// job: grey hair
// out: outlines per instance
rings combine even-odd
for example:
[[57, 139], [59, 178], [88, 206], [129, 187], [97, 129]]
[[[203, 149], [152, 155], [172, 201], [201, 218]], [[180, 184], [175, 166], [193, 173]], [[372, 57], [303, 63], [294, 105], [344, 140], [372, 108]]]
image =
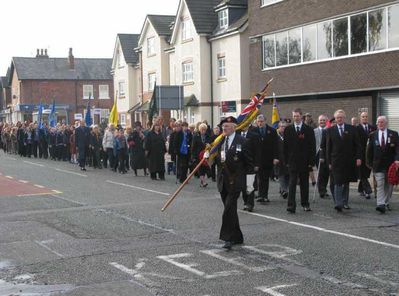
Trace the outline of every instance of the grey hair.
[[383, 119], [387, 124], [388, 122], [388, 120], [386, 116], [378, 116], [377, 120], [376, 121], [377, 124], [379, 119]]
[[265, 120], [265, 116], [263, 114], [259, 114], [257, 117], [257, 120]]

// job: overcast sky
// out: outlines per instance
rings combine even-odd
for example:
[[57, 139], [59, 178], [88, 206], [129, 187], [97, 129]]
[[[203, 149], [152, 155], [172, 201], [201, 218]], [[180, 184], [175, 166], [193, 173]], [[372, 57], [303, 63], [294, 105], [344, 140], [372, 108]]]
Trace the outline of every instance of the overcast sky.
[[118, 33], [140, 33], [146, 14], [160, 14], [175, 15], [177, 11], [179, 0], [107, 0], [103, 1], [87, 0], [9, 0], [0, 2], [1, 11], [0, 24], [2, 35], [0, 46], [0, 76], [4, 76], [13, 56], [31, 57], [35, 56], [37, 48], [47, 48], [50, 57], [67, 57], [69, 47], [73, 47], [74, 57], [101, 57], [112, 58], [116, 35]]

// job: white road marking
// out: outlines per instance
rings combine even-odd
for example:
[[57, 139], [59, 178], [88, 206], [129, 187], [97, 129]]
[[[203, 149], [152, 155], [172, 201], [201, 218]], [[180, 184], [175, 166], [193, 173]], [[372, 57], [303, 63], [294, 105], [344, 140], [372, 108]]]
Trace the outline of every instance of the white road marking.
[[40, 164], [28, 161], [22, 161], [25, 163], [37, 166], [41, 167], [45, 167], [44, 166], [43, 164]]
[[198, 266], [198, 264], [194, 263], [190, 263], [184, 264], [176, 261], [175, 259], [191, 257], [193, 255], [189, 253], [181, 253], [179, 254], [175, 254], [163, 256], [158, 256], [156, 257], [178, 267], [182, 269], [192, 273], [198, 276], [202, 277], [206, 279], [213, 279], [219, 277], [224, 277], [233, 275], [242, 274], [242, 272], [235, 270], [217, 272], [213, 274], [206, 274], [206, 273], [195, 268], [193, 268]]
[[321, 232], [328, 233], [336, 235], [367, 242], [376, 244], [392, 248], [399, 249], [399, 245], [397, 245], [381, 241], [359, 236], [327, 229], [325, 228], [320, 227], [302, 223], [292, 221], [275, 217], [260, 214], [256, 213], [239, 210], [239, 212], [268, 219], [271, 220], [282, 222], [305, 228], [316, 230]]
[[[84, 203], [78, 202], [64, 197], [58, 196], [60, 195], [50, 194], [50, 196], [51, 196], [58, 199], [66, 201], [77, 204], [81, 206], [86, 206], [89, 205]], [[61, 193], [60, 191], [59, 193]]]
[[280, 245], [276, 244], [260, 244], [262, 245], [252, 246], [243, 246], [243, 248], [259, 253], [265, 255], [269, 256], [276, 259], [282, 260], [298, 265], [302, 265], [301, 263], [291, 258], [287, 258], [287, 257], [297, 255], [302, 253], [302, 250], [299, 250]]
[[24, 180], [17, 180], [20, 182], [25, 184], [30, 183], [28, 181]]
[[176, 234], [176, 232], [172, 229], [167, 229], [157, 225], [153, 224], [129, 217], [125, 215], [119, 214], [118, 213], [103, 209], [99, 209], [96, 211], [101, 212], [107, 214], [113, 215], [115, 216], [131, 222], [138, 223], [138, 224], [147, 226], [160, 230], [168, 232], [172, 234]]
[[106, 182], [111, 184], [118, 185], [130, 188], [137, 189], [145, 191], [162, 195], [166, 196], [170, 196], [172, 194], [163, 192], [147, 189], [148, 188], [139, 187], [122, 183], [116, 182], [110, 180], [106, 180]]
[[60, 169], [58, 168], [54, 168], [56, 171], [66, 173], [75, 175], [83, 177], [88, 177], [87, 175], [71, 171], [67, 170]]
[[355, 275], [371, 280], [372, 280], [384, 285], [389, 285], [395, 287], [399, 287], [399, 283], [394, 282], [389, 280], [384, 280], [377, 276], [361, 272], [357, 273], [355, 273]]
[[54, 254], [61, 258], [64, 258], [64, 255], [61, 254], [54, 250], [53, 250], [44, 243], [48, 243], [50, 241], [39, 241], [35, 240], [34, 242], [40, 246], [44, 248]]
[[231, 264], [235, 265], [253, 272], [261, 272], [269, 270], [275, 269], [275, 267], [262, 266], [256, 267], [252, 267], [239, 261], [245, 259], [242, 257], [229, 258], [221, 255], [221, 253], [223, 254], [227, 253], [224, 250], [220, 249], [212, 249], [210, 250], [206, 250], [200, 251], [200, 252], [228, 263]]
[[9, 179], [15, 179], [11, 176], [4, 176]]
[[289, 288], [290, 287], [297, 286], [297, 284], [292, 284], [288, 285], [282, 285], [271, 287], [265, 287], [267, 286], [259, 287], [254, 288], [258, 290], [259, 290], [273, 296], [284, 296], [286, 295], [276, 291], [276, 290]]
[[34, 184], [35, 187], [40, 188], [46, 188], [44, 186], [36, 184]]

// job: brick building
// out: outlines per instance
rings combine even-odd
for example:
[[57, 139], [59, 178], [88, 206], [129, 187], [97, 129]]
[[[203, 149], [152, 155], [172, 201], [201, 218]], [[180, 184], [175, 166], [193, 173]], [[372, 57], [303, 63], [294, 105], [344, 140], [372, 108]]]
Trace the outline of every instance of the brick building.
[[11, 72], [11, 68], [8, 68], [8, 70], [6, 76], [4, 76], [0, 77], [0, 121], [7, 122], [7, 121], [11, 121], [11, 90], [10, 86]]
[[89, 97], [91, 93], [90, 107], [92, 108], [92, 115], [95, 123], [99, 123], [108, 117], [111, 108], [113, 104], [113, 79], [111, 73], [111, 69], [112, 59], [74, 58], [71, 48], [67, 58], [51, 58], [47, 55], [47, 51], [37, 51], [37, 56], [33, 58], [17, 57], [13, 57], [11, 65], [11, 78], [10, 83], [12, 100], [11, 113], [11, 119], [13, 122], [22, 121], [35, 121], [39, 103], [42, 102], [45, 106], [45, 113], [48, 113], [54, 99], [56, 106], [57, 120], [70, 123], [79, 118], [84, 117], [88, 103]]
[[[347, 112], [347, 117], [356, 116], [363, 110], [368, 110], [374, 120], [378, 114], [388, 115], [392, 128], [399, 130], [399, 1], [375, 0], [349, 1], [333, 0], [249, 0], [250, 57], [251, 89], [260, 89], [268, 79], [274, 77], [272, 92], [276, 93], [282, 117], [288, 117], [293, 107], [300, 107], [305, 111], [317, 115], [323, 113], [332, 116], [335, 109], [342, 108]], [[271, 107], [266, 108], [266, 114], [270, 119]]]

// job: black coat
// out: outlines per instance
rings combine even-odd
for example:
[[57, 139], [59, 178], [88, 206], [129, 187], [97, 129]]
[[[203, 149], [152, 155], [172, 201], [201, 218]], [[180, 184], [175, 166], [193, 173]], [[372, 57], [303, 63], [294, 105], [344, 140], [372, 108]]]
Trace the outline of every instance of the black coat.
[[368, 125], [368, 132], [367, 134], [362, 124], [359, 124], [356, 128], [358, 132], [359, 136], [359, 139], [362, 150], [362, 155], [361, 161], [362, 159], [362, 164], [359, 169], [359, 177], [362, 178], [369, 178], [370, 176], [371, 170], [367, 167], [366, 162], [366, 150], [367, 144], [369, 137], [370, 134], [376, 130], [376, 126]]
[[93, 149], [98, 150], [102, 148], [102, 138], [100, 134], [96, 135], [95, 133], [91, 133], [90, 136], [90, 147], [91, 145]]
[[90, 142], [90, 130], [88, 127], [84, 126], [79, 126], [79, 127], [75, 129], [75, 134], [76, 146], [79, 148], [84, 148], [89, 146]]
[[315, 164], [315, 137], [313, 128], [310, 127], [304, 124], [303, 123], [299, 134], [296, 132], [294, 123], [291, 125], [286, 127], [284, 134], [284, 156], [285, 162], [289, 170], [294, 170], [300, 172], [305, 172], [309, 171], [309, 167], [313, 167]]
[[265, 129], [265, 133], [262, 137], [259, 127], [253, 129], [247, 135], [251, 143], [251, 147], [253, 147], [254, 159], [254, 165], [261, 169], [265, 169], [270, 170], [273, 168], [273, 160], [278, 158], [278, 138], [276, 130], [266, 124]]
[[186, 139], [187, 146], [187, 155], [183, 155], [180, 150], [181, 150], [181, 144], [182, 146], [184, 136], [183, 131], [177, 132], [174, 138], [173, 146], [174, 152], [174, 154], [180, 157], [187, 157], [189, 160], [191, 156], [191, 153], [192, 135], [191, 133], [188, 129]]
[[[243, 137], [237, 134], [236, 134], [230, 148], [227, 152], [225, 162], [222, 163], [221, 158], [221, 152], [224, 147], [224, 144], [221, 145], [216, 156], [215, 160], [218, 166], [218, 172], [217, 183], [219, 192], [223, 192], [223, 189], [230, 193], [233, 192], [237, 193], [246, 190], [246, 175], [248, 171], [252, 170], [253, 164], [253, 160], [250, 154], [248, 147], [248, 141]], [[239, 150], [237, 146], [241, 146], [241, 151]]]
[[165, 159], [164, 155], [166, 151], [165, 141], [161, 132], [158, 134], [152, 131], [146, 136], [144, 143], [144, 148], [147, 153], [147, 157], [149, 162], [149, 169], [150, 173], [163, 172], [165, 171]]
[[147, 167], [146, 162], [144, 146], [144, 139], [142, 139], [137, 131], [135, 131], [128, 137], [129, 150], [133, 169], [143, 169]]
[[350, 182], [356, 182], [358, 178], [356, 163], [356, 159], [361, 159], [362, 149], [361, 147], [358, 133], [355, 127], [351, 125], [345, 124], [344, 127], [344, 134], [342, 138], [339, 133], [338, 126], [335, 126], [328, 129], [326, 133], [326, 160], [328, 165], [331, 165], [332, 169], [331, 169], [335, 184], [341, 185]]
[[366, 157], [367, 165], [373, 169], [373, 172], [383, 172], [388, 171], [390, 165], [395, 161], [399, 160], [399, 140], [398, 133], [394, 131], [388, 129], [385, 149], [381, 149], [378, 136], [378, 130], [370, 134], [366, 152]]
[[199, 156], [200, 152], [204, 150], [206, 146], [206, 144], [210, 144], [211, 142], [211, 137], [207, 134], [204, 135], [204, 141], [203, 143], [201, 135], [200, 133], [196, 133], [193, 137], [192, 141], [191, 150], [191, 157], [194, 163], [195, 162], [199, 159]]

